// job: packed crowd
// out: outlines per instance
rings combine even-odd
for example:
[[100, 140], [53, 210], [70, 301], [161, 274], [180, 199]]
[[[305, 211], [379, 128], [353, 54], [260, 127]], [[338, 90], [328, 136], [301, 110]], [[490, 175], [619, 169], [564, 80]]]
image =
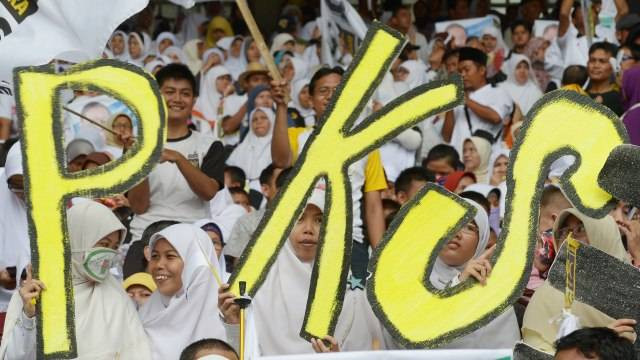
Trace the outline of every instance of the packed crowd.
[[[138, 66], [153, 74], [167, 106], [167, 139], [160, 159], [147, 178], [123, 194], [101, 199], [73, 198], [66, 205], [78, 354], [79, 358], [161, 359], [238, 358], [240, 309], [227, 285], [219, 286], [210, 270], [211, 264], [226, 282], [279, 191], [283, 188], [314, 127], [324, 119], [330, 101], [355, 53], [344, 36], [329, 59], [322, 57], [319, 7], [287, 5], [267, 41], [283, 81], [273, 80], [236, 7], [214, 2], [183, 12], [171, 21], [155, 15], [153, 5], [125, 23], [111, 36], [102, 56]], [[504, 218], [509, 154], [525, 117], [544, 94], [559, 88], [589, 96], [621, 118], [633, 144], [640, 146], [640, 16], [623, 0], [615, 0], [615, 31], [607, 31], [596, 21], [603, 3], [592, 0], [590, 10], [571, 0], [558, 0], [555, 10], [549, 13], [544, 0], [526, 0], [507, 9], [508, 17], [490, 9], [488, 1], [449, 0], [445, 2], [419, 0], [408, 6], [389, 0], [375, 17], [371, 9], [360, 11], [365, 20], [376, 18], [405, 35], [408, 40], [358, 119], [375, 113], [395, 98], [420, 85], [459, 74], [464, 84], [464, 105], [426, 119], [350, 165], [348, 175], [352, 191], [352, 252], [344, 303], [333, 336], [308, 342], [300, 336], [325, 207], [325, 184], [318, 181], [251, 305], [254, 319], [251, 323], [256, 352], [265, 355], [402, 348], [376, 318], [366, 297], [367, 260], [400, 209], [427, 183], [437, 184], [457, 194], [478, 210], [474, 218], [443, 246], [427, 279], [435, 289], [443, 290], [468, 281], [484, 283], [491, 273], [491, 261]], [[557, 183], [576, 158], [567, 155], [551, 165], [540, 203], [536, 247], [530, 279], [520, 300], [482, 328], [443, 346], [450, 349], [510, 349], [520, 340], [544, 352], [597, 354], [611, 350], [634, 357], [635, 319], [615, 319], [578, 300], [572, 310], [584, 328], [558, 340], [558, 317], [564, 305], [564, 295], [545, 281], [556, 252], [568, 235], [632, 265], [640, 264], [640, 222], [636, 208], [620, 201], [610, 215], [597, 220], [575, 210]], [[48, 286], [32, 276], [19, 128], [11, 91], [0, 92], [0, 138], [3, 142], [0, 193], [0, 359], [36, 359], [36, 315], [35, 300]], [[116, 99], [86, 88], [60, 90], [61, 104], [111, 129], [107, 132], [72, 113], [63, 111], [66, 172], [73, 173], [102, 166], [133, 151], [142, 119]], [[436, 32], [436, 23], [488, 16], [495, 19], [476, 36], [467, 36], [462, 26], [449, 25], [446, 32]], [[558, 20], [541, 38], [533, 35], [534, 20]], [[54, 62], [63, 70], [70, 64], [60, 58]]]

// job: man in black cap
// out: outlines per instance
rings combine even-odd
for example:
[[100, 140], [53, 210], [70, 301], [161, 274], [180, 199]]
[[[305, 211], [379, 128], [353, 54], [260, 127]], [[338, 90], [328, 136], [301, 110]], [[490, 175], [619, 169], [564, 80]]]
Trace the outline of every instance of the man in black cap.
[[513, 105], [508, 95], [501, 89], [493, 86], [487, 82], [486, 71], [487, 55], [480, 50], [469, 47], [459, 48], [459, 55], [458, 70], [462, 77], [465, 94], [464, 104], [446, 113], [442, 131], [443, 139], [457, 150], [461, 154], [464, 140], [480, 130], [490, 134], [494, 141], [499, 141], [503, 127], [503, 120], [511, 113]]

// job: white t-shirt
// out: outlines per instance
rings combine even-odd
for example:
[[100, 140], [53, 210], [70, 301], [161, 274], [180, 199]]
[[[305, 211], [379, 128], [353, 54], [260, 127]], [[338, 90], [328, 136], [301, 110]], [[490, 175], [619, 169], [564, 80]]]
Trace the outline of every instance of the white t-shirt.
[[15, 102], [11, 85], [4, 81], [0, 81], [0, 118], [8, 119], [12, 121], [11, 126], [11, 130], [10, 137], [17, 137], [19, 127], [18, 124], [17, 119]]
[[[157, 164], [148, 176], [150, 191], [149, 209], [143, 214], [135, 215], [131, 223], [130, 229], [132, 234], [132, 242], [140, 239], [145, 228], [154, 222], [162, 220], [173, 220], [188, 223], [192, 223], [198, 220], [209, 217], [209, 202], [202, 200], [191, 189], [176, 164], [167, 162]], [[165, 143], [165, 148], [177, 151], [187, 158], [197, 168], [202, 169], [206, 158], [208, 164], [210, 160], [216, 163], [213, 177], [210, 171], [202, 170], [208, 175], [216, 180], [221, 188], [225, 182], [223, 173], [224, 165], [222, 144], [192, 130], [185, 138], [169, 140]]]
[[[503, 123], [494, 124], [482, 119], [469, 108], [468, 109], [469, 120], [468, 122], [463, 105], [454, 108], [454, 128], [450, 143], [458, 152], [462, 156], [463, 141], [468, 138], [477, 130], [484, 130], [490, 133], [495, 137], [498, 136], [503, 128]], [[501, 88], [493, 87], [490, 83], [475, 91], [469, 95], [470, 99], [482, 105], [490, 108], [498, 114], [503, 121], [511, 112], [513, 105], [508, 95]], [[469, 121], [471, 126], [469, 130]]]

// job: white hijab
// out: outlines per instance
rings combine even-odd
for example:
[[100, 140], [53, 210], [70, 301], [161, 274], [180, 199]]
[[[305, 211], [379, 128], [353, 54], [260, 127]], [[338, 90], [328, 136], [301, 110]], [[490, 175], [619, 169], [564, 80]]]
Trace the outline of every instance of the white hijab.
[[210, 122], [222, 119], [218, 119], [218, 107], [222, 98], [222, 94], [217, 91], [216, 86], [216, 79], [221, 76], [228, 75], [232, 75], [225, 66], [217, 65], [208, 70], [200, 84], [200, 89], [199, 96], [193, 109], [202, 114], [205, 119]]
[[161, 55], [161, 51], [159, 51], [159, 48], [160, 44], [163, 40], [168, 39], [172, 41], [172, 46], [179, 46], [179, 44], [177, 38], [173, 33], [169, 32], [161, 32], [157, 37], [155, 41], [155, 51], [156, 55]]
[[[501, 314], [486, 325], [467, 335], [458, 338], [447, 344], [442, 348], [457, 349], [491, 349], [512, 348], [520, 338], [520, 333], [515, 313], [510, 306]], [[430, 282], [437, 289], [442, 290], [446, 288], [455, 277], [463, 271], [466, 264], [457, 267], [446, 265], [438, 256], [430, 276]], [[474, 220], [479, 230], [478, 244], [474, 253], [473, 258], [477, 258], [484, 252], [489, 239], [490, 230], [488, 217], [484, 209], [479, 204], [467, 199], [463, 199], [475, 207], [477, 211]]]
[[185, 64], [186, 66], [187, 62], [187, 58], [183, 51], [180, 47], [173, 45], [175, 46], [170, 46], [164, 49], [162, 53], [162, 55], [170, 58], [172, 63], [176, 63], [176, 59], [171, 58], [172, 55], [177, 57], [178, 59], [178, 63]]
[[306, 78], [308, 74], [309, 68], [306, 62], [302, 59], [295, 56], [289, 56], [288, 59], [291, 63], [294, 69], [294, 76], [291, 82], [293, 83], [297, 81], [302, 80]]
[[[127, 39], [128, 39], [127, 35], [124, 31], [118, 30], [112, 34], [112, 35], [109, 40], [109, 44], [108, 48], [113, 56], [113, 58], [119, 60], [123, 61], [127, 61], [129, 59], [128, 46]], [[123, 48], [123, 52], [120, 54], [116, 55], [113, 51], [111, 43], [112, 43], [113, 39], [113, 38], [118, 35], [119, 35], [123, 37], [124, 46]]]
[[195, 341], [206, 338], [226, 339], [224, 328], [218, 313], [217, 301], [218, 285], [209, 268], [208, 261], [217, 270], [219, 266], [213, 243], [204, 231], [192, 225], [184, 224], [175, 224], [151, 236], [149, 245], [152, 250], [159, 239], [165, 238], [176, 250], [184, 262], [184, 266], [181, 275], [183, 287], [174, 295], [170, 297], [165, 296], [156, 290], [139, 312], [145, 331], [149, 337], [152, 353], [154, 359], [177, 359], [184, 348]]
[[[149, 343], [133, 303], [123, 289], [121, 284], [110, 275], [101, 283], [96, 283], [86, 278], [81, 265], [84, 258], [84, 251], [93, 248], [98, 241], [114, 231], [121, 231], [121, 240], [126, 234], [125, 228], [111, 211], [103, 205], [93, 201], [86, 201], [73, 206], [67, 212], [67, 221], [72, 257], [72, 273], [73, 283], [75, 328], [78, 354], [78, 359], [151, 359]], [[17, 291], [12, 299], [12, 303], [5, 327], [5, 334], [0, 358], [4, 357], [4, 351], [11, 340], [13, 329], [19, 319], [22, 305]]]
[[[527, 114], [537, 100], [539, 100], [543, 95], [534, 77], [530, 59], [524, 55], [512, 53], [510, 61], [508, 62], [507, 79], [502, 85], [503, 89], [508, 93], [513, 101], [518, 104], [523, 114]], [[519, 63], [525, 61], [529, 67], [528, 78], [526, 83], [522, 85], [516, 81], [515, 72]]]
[[[311, 280], [313, 262], [305, 263], [298, 259], [288, 239], [268, 273], [265, 280], [252, 301], [252, 305], [259, 346], [263, 355], [275, 355], [313, 353], [311, 344], [299, 336], [304, 319]], [[334, 336], [343, 351], [370, 350], [375, 339], [382, 343], [382, 330], [370, 307], [363, 290], [346, 290], [342, 311], [339, 316]], [[324, 191], [316, 189], [308, 202], [323, 209], [324, 205]]]
[[[129, 53], [129, 62], [139, 66], [144, 66], [144, 60], [148, 53], [151, 46], [151, 41], [145, 33], [142, 37], [136, 32], [131, 32], [128, 38], [135, 37], [138, 42], [139, 42], [141, 47], [141, 51], [140, 55], [136, 58], [132, 58]], [[128, 50], [128, 39], [126, 45]]]
[[[437, 289], [442, 290], [446, 288], [448, 284], [452, 281], [454, 277], [461, 273], [464, 269], [466, 263], [459, 266], [450, 266], [446, 264], [438, 257], [435, 262], [434, 266], [429, 278], [432, 285]], [[472, 259], [479, 257], [484, 252], [489, 239], [490, 230], [489, 225], [488, 216], [484, 208], [472, 200], [462, 199], [476, 208], [476, 213], [474, 217], [474, 220], [478, 228], [478, 243]]]
[[16, 142], [8, 152], [5, 164], [4, 172], [0, 174], [0, 205], [2, 209], [0, 220], [0, 269], [15, 266], [18, 278], [30, 260], [30, 244], [27, 221], [27, 212], [25, 202], [9, 190], [7, 181], [11, 176], [23, 174], [21, 146], [20, 142]]
[[299, 111], [301, 116], [304, 118], [313, 114], [313, 108], [307, 108], [303, 107], [299, 100], [299, 96], [302, 91], [304, 87], [309, 85], [310, 79], [306, 78], [302, 78], [293, 82], [292, 90], [291, 95], [291, 102], [290, 107], [293, 107]]
[[240, 53], [238, 57], [234, 57], [229, 49], [227, 53], [228, 55], [226, 60], [224, 63], [225, 67], [227, 67], [231, 73], [234, 80], [237, 80], [239, 77], [245, 70], [247, 66], [247, 62], [245, 54], [245, 48], [244, 43], [245, 41], [243, 37], [238, 35], [238, 36], [233, 37], [231, 43], [239, 38], [242, 40], [241, 49]]
[[[258, 179], [262, 170], [272, 163], [271, 153], [270, 149], [275, 119], [275, 115], [272, 109], [263, 107], [258, 107], [252, 111], [249, 117], [249, 132], [245, 138], [233, 151], [227, 160], [227, 165], [240, 167], [245, 173], [248, 180], [251, 181]], [[261, 137], [256, 136], [252, 129], [252, 122], [257, 111], [261, 111], [266, 115], [270, 122], [270, 128], [267, 134]]]
[[488, 26], [483, 29], [481, 37], [485, 35], [488, 35], [492, 37], [496, 38], [496, 47], [493, 52], [496, 52], [502, 49], [504, 54], [508, 53], [509, 50], [504, 41], [501, 32], [493, 25], [489, 25], [491, 26]]

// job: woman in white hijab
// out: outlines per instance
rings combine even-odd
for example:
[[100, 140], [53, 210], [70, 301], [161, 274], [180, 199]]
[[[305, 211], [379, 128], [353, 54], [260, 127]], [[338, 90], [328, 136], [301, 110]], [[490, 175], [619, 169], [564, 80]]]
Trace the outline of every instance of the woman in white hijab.
[[315, 113], [312, 107], [311, 100], [309, 92], [309, 85], [310, 79], [306, 78], [301, 78], [292, 83], [293, 85], [291, 95], [291, 101], [288, 107], [293, 107], [299, 112], [302, 117], [306, 119], [306, 118], [314, 115]]
[[176, 37], [173, 33], [169, 32], [161, 32], [157, 37], [155, 41], [156, 46], [155, 51], [155, 55], [162, 55], [165, 49], [171, 46], [179, 46], [178, 41]]
[[[263, 355], [275, 355], [313, 353], [312, 344], [299, 336], [303, 323], [311, 280], [311, 276], [316, 255], [320, 228], [323, 221], [323, 214], [325, 191], [315, 188], [300, 218], [296, 221], [289, 237], [282, 248], [251, 304], [250, 310], [254, 315], [255, 330], [259, 351]], [[363, 290], [358, 288], [351, 290], [347, 289], [342, 310], [339, 316], [334, 337], [342, 351], [372, 350], [372, 344], [382, 342], [382, 331], [379, 323], [372, 311]], [[237, 325], [238, 308], [233, 303], [234, 295], [227, 291], [219, 295], [220, 308], [227, 322], [225, 326], [230, 342], [237, 346]], [[250, 353], [254, 353], [250, 349], [246, 349]]]
[[521, 109], [522, 113], [526, 115], [533, 106], [537, 100], [541, 98], [543, 94], [535, 79], [530, 60], [525, 55], [513, 53], [510, 60], [507, 64], [507, 80], [500, 85], [511, 98], [513, 102], [517, 104]]
[[[0, 270], [12, 267], [16, 267], [16, 276], [19, 280], [22, 271], [30, 261], [30, 243], [28, 232], [26, 208], [24, 198], [23, 175], [21, 145], [18, 141], [11, 148], [7, 155], [4, 170], [0, 170], [0, 203], [2, 207], [2, 216], [0, 216]], [[7, 290], [0, 286], [0, 312], [6, 312], [14, 290]]]
[[182, 49], [177, 46], [170, 46], [166, 48], [165, 48], [162, 54], [162, 55], [167, 57], [170, 58], [172, 63], [176, 63], [185, 64], [187, 63], [187, 58]]
[[143, 67], [144, 65], [144, 61], [148, 53], [151, 46], [151, 41], [148, 35], [142, 33], [136, 32], [131, 32], [129, 35], [128, 40], [129, 62], [138, 66]]
[[398, 71], [398, 80], [403, 82], [407, 84], [409, 90], [419, 86], [427, 82], [427, 67], [422, 61], [418, 60], [407, 60], [400, 64]]
[[186, 59], [186, 64], [194, 75], [198, 74], [202, 66], [202, 60], [200, 54], [200, 48], [204, 46], [202, 39], [194, 39], [189, 41], [184, 45], [182, 49], [185, 55]]
[[209, 267], [220, 269], [217, 257], [212, 241], [204, 231], [192, 225], [184, 224], [175, 224], [151, 236], [149, 244], [151, 254], [149, 269], [158, 288], [140, 310], [140, 317], [151, 344], [152, 356], [154, 360], [164, 359], [171, 360], [178, 359], [182, 350], [191, 343], [204, 338], [225, 339], [225, 333], [218, 313], [216, 296], [218, 289], [218, 285]]
[[244, 44], [245, 40], [242, 36], [238, 35], [233, 37], [231, 42], [227, 51], [227, 59], [224, 64], [228, 68], [231, 73], [234, 80], [237, 80], [242, 72], [246, 71], [247, 62], [245, 54], [245, 48]]
[[199, 96], [194, 107], [194, 114], [196, 118], [201, 119], [198, 128], [201, 133], [209, 134], [217, 139], [218, 137], [218, 130], [222, 120], [220, 114], [224, 115], [224, 97], [229, 94], [232, 79], [229, 70], [223, 66], [219, 65], [210, 69], [203, 78], [200, 84]]
[[286, 56], [284, 61], [281, 64], [281, 71], [283, 78], [291, 84], [306, 77], [308, 73], [308, 67], [305, 61], [299, 58], [290, 56]]
[[273, 54], [280, 50], [285, 50], [293, 52], [295, 44], [295, 39], [291, 34], [287, 33], [280, 33], [274, 37], [270, 50], [270, 53]]
[[250, 187], [259, 191], [260, 190], [259, 177], [261, 173], [266, 167], [272, 163], [271, 153], [270, 149], [275, 118], [275, 115], [272, 109], [264, 107], [258, 107], [249, 114], [249, 132], [245, 138], [233, 151], [227, 160], [227, 165], [240, 167], [245, 172], [247, 180], [250, 182]]
[[478, 183], [485, 184], [489, 183], [489, 163], [492, 149], [491, 147], [491, 143], [483, 137], [477, 136], [473, 136], [466, 139], [463, 143], [463, 161], [465, 168], [465, 172], [473, 172], [476, 177]]
[[[485, 249], [489, 241], [490, 230], [488, 217], [483, 207], [473, 201], [464, 199], [476, 208], [476, 214], [473, 221], [462, 228], [444, 247], [436, 260], [429, 278], [431, 285], [440, 290], [455, 286], [471, 276], [482, 282], [487, 280], [479, 275], [481, 266], [486, 272], [490, 265], [488, 260], [494, 248], [487, 250]], [[467, 335], [454, 340], [443, 348], [458, 349], [493, 349], [512, 348], [520, 338], [520, 334], [514, 310], [510, 306], [507, 310], [483, 327]]]
[[505, 57], [508, 52], [508, 49], [503, 40], [501, 32], [493, 24], [483, 29], [481, 37], [481, 42], [484, 48], [488, 58], [487, 77], [490, 78], [497, 74], [501, 69]]
[[127, 61], [129, 57], [127, 46], [127, 35], [124, 31], [118, 30], [113, 33], [110, 39], [108, 44], [108, 48], [113, 56], [113, 58], [119, 60], [123, 61]]
[[[151, 355], [148, 341], [140, 322], [134, 305], [120, 283], [112, 277], [109, 270], [113, 260], [117, 255], [117, 249], [126, 232], [125, 228], [108, 208], [94, 201], [86, 201], [73, 206], [67, 212], [67, 221], [72, 258], [71, 267], [75, 310], [74, 312], [78, 359], [150, 359]], [[42, 282], [28, 277], [18, 293], [14, 294], [5, 325], [5, 333], [0, 350], [0, 359], [36, 359], [35, 308], [30, 301], [46, 289]]]

